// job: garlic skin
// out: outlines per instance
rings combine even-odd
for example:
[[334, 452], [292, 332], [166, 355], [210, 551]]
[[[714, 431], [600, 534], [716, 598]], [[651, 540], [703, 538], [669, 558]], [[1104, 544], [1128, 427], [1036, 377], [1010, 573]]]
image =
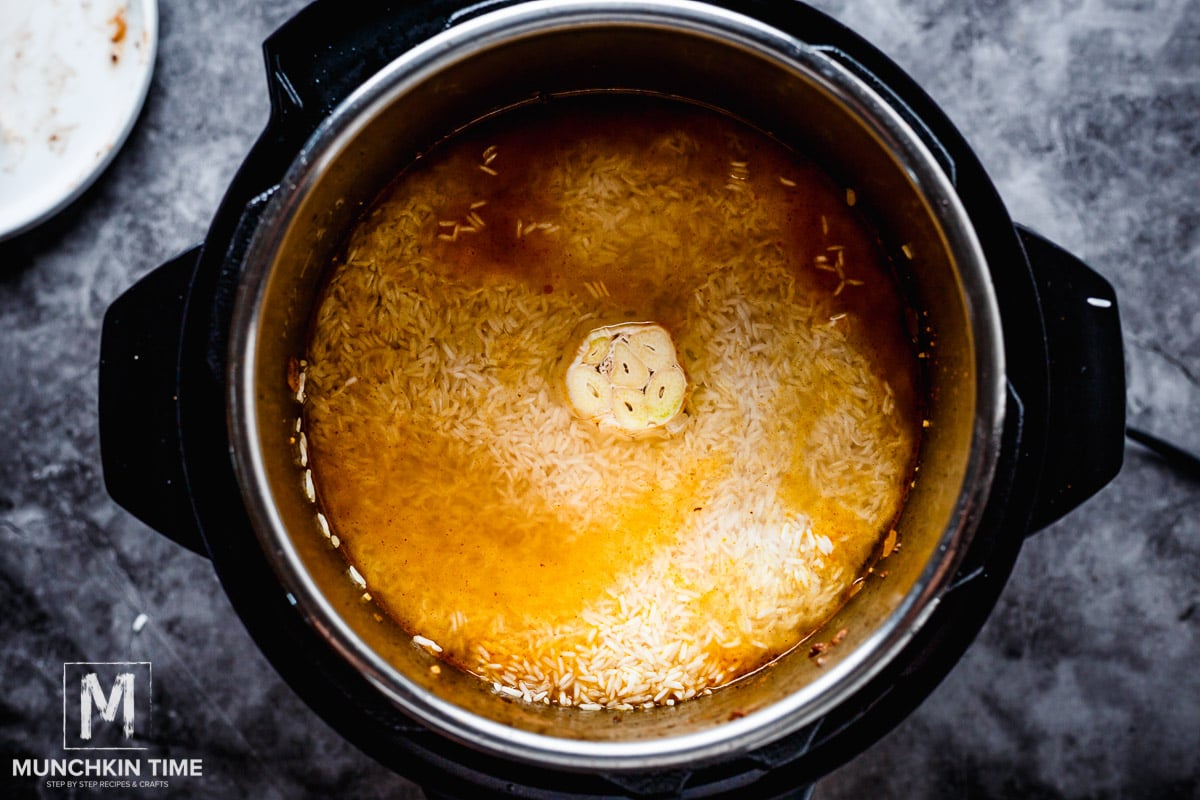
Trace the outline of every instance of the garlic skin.
[[674, 432], [681, 424], [689, 388], [686, 374], [678, 362], [675, 347], [669, 332], [655, 323], [641, 322], [599, 327], [588, 333], [565, 373], [566, 398], [577, 417], [597, 423], [600, 428], [636, 436], [651, 432]]

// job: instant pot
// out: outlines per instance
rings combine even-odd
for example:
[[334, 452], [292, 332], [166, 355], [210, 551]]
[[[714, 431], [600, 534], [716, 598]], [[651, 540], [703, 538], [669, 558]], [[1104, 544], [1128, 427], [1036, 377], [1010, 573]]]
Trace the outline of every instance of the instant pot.
[[[983, 169], [945, 116], [897, 66], [846, 28], [803, 4], [759, 1], [609, 0], [358, 5], [318, 0], [265, 42], [271, 118], [232, 182], [203, 243], [152, 272], [113, 303], [105, 318], [100, 378], [101, 443], [106, 483], [113, 498], [152, 527], [211, 560], [222, 585], [257, 644], [294, 690], [349, 741], [435, 796], [608, 797], [787, 797], [797, 793], [874, 742], [920, 703], [962, 655], [996, 601], [1025, 536], [1054, 521], [1101, 488], [1120, 470], [1124, 437], [1123, 360], [1115, 294], [1104, 280], [1068, 253], [1011, 220]], [[815, 639], [846, 629], [845, 642], [818, 661], [804, 645], [736, 684], [671, 708], [596, 712], [523, 704], [456, 670], [431, 671], [432, 657], [372, 611], [345, 576], [345, 565], [315, 531], [291, 440], [300, 408], [286, 381], [288, 360], [300, 356], [322, 273], [356, 219], [395, 175], [446, 135], [492, 113], [587, 92], [629, 92], [681, 98], [728, 112], [809, 155], [857, 193], [917, 310], [912, 329], [927, 366], [929, 407], [917, 478], [897, 526], [903, 546], [865, 576], [856, 594]]]

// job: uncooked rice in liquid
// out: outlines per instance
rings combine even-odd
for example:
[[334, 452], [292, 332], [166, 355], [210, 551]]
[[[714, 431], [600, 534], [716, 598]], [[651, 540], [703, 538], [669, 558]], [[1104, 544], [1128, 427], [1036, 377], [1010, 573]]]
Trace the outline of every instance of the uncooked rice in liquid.
[[[837, 608], [900, 507], [915, 448], [911, 403], [896, 402], [888, 365], [856, 333], [867, 315], [830, 291], [832, 275], [812, 269], [811, 256], [842, 240], [810, 241], [832, 225], [810, 219], [799, 245], [794, 214], [818, 212], [792, 194], [811, 186], [793, 156], [735, 123], [700, 110], [666, 108], [639, 115], [646, 124], [633, 134], [601, 122], [575, 125], [550, 115], [545, 145], [521, 145], [530, 132], [518, 126], [464, 135], [442, 146], [395, 184], [352, 234], [318, 308], [308, 355], [306, 418], [309, 457], [323, 510], [373, 597], [404, 629], [444, 648], [443, 655], [516, 698], [596, 709], [672, 703], [721, 686], [794, 646]], [[563, 398], [562, 372], [587, 330], [616, 321], [656, 321], [671, 332], [691, 386], [684, 428], [671, 436], [630, 439], [576, 418]], [[869, 246], [846, 244], [838, 273], [886, 278]], [[827, 195], [842, 201], [830, 233], [868, 241], [831, 181]]]

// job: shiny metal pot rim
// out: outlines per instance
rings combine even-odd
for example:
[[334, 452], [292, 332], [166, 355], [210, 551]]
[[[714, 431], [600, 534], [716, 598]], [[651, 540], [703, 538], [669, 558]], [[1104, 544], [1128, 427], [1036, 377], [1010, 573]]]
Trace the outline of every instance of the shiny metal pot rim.
[[[283, 586], [328, 645], [379, 689], [379, 703], [393, 705], [437, 732], [485, 753], [534, 765], [570, 770], [643, 771], [722, 760], [744, 754], [811, 723], [849, 699], [899, 655], [937, 605], [986, 505], [1003, 426], [1005, 369], [999, 313], [984, 254], [950, 178], [904, 113], [827, 52], [747, 16], [691, 0], [534, 0], [458, 21], [392, 62], [328, 115], [293, 162], [258, 226], [246, 257], [230, 335], [228, 414], [233, 459], [254, 529]], [[424, 653], [383, 642], [354, 607], [337, 567], [310, 542], [296, 470], [282, 442], [296, 413], [280, 377], [288, 356], [300, 354], [322, 267], [358, 213], [390, 177], [444, 134], [502, 108], [557, 94], [604, 90], [638, 91], [684, 97], [729, 111], [787, 143], [817, 153], [844, 174], [856, 172], [863, 204], [879, 210], [884, 239], [917, 243], [912, 282], [939, 335], [938, 363], [931, 365], [933, 431], [922, 444], [922, 477], [901, 520], [906, 562], [897, 562], [892, 582], [861, 592], [830, 625], [855, 623], [853, 635], [822, 670], [795, 652], [755, 679], [667, 709], [631, 712], [618, 727], [605, 714], [562, 709], [527, 709], [484, 688], [432, 683]]]

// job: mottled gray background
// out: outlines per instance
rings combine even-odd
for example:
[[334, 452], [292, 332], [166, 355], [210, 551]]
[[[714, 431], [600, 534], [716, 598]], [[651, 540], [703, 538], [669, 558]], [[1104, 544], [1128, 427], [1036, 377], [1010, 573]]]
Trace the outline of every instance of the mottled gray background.
[[[174, 781], [170, 796], [208, 798], [419, 797], [417, 791], [343, 742], [281, 683], [236, 619], [207, 562], [161, 539], [110, 502], [102, 487], [96, 429], [97, 340], [105, 307], [138, 277], [202, 237], [224, 189], [265, 119], [267, 105], [258, 44], [301, 5], [300, 0], [163, 1], [160, 56], [146, 109], [130, 141], [98, 184], [61, 216], [21, 239], [0, 246], [0, 787], [11, 781], [10, 756], [60, 757], [62, 661], [152, 660], [157, 694], [155, 756], [204, 758], [204, 778]], [[1116, 285], [1125, 323], [1131, 420], [1200, 451], [1200, 2], [1193, 0], [877, 0], [855, 3], [824, 0], [816, 4], [861, 32], [913, 74], [961, 127], [996, 181], [1013, 214], [1075, 251]], [[1200, 797], [1200, 490], [1132, 447], [1120, 477], [1085, 507], [1028, 542], [996, 610], [975, 645], [932, 697], [901, 727], [818, 786], [817, 798]], [[35, 781], [0, 789], [0, 797], [33, 796]], [[150, 621], [137, 633], [131, 623], [143, 612]]]

